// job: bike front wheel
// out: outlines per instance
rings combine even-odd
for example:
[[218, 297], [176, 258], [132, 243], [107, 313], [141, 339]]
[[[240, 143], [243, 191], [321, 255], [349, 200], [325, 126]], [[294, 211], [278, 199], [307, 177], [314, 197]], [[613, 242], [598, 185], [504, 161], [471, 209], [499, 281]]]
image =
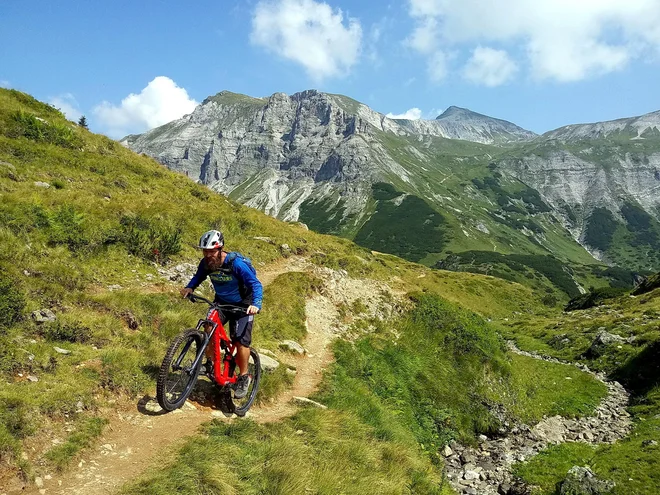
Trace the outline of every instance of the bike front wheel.
[[250, 349], [250, 358], [248, 364], [248, 374], [250, 377], [250, 382], [246, 396], [241, 399], [233, 398], [234, 408], [234, 413], [238, 416], [245, 416], [248, 410], [254, 402], [258, 391], [261, 375], [261, 367], [259, 355], [254, 349]]
[[165, 355], [159, 373], [157, 381], [157, 401], [165, 411], [172, 411], [181, 407], [191, 393], [199, 374], [202, 360], [200, 359], [197, 366], [193, 366], [197, 356], [203, 352], [204, 335], [196, 329], [190, 329], [175, 338]]

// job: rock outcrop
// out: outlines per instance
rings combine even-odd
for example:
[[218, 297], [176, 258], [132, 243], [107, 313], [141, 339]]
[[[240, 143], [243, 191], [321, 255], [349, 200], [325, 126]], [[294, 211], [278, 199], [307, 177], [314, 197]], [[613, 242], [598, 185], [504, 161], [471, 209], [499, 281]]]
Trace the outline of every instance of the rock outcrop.
[[335, 204], [342, 197], [346, 210], [344, 215], [361, 214], [371, 185], [388, 174], [404, 177], [408, 174], [387, 152], [375, 136], [379, 131], [399, 135], [409, 133], [394, 121], [349, 98], [311, 90], [291, 95], [276, 93], [268, 98], [255, 98], [224, 92], [205, 100], [192, 114], [138, 136], [127, 136], [122, 142], [136, 152], [149, 154], [167, 166], [207, 185], [213, 189], [284, 220], [298, 221], [301, 204], [309, 198], [332, 197]]

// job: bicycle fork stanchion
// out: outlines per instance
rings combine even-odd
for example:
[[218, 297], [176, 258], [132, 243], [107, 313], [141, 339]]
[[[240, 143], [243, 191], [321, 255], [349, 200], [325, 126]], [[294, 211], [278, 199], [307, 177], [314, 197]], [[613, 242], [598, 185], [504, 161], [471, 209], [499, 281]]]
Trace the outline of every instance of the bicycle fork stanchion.
[[[194, 341], [190, 340], [185, 345], [174, 364], [172, 365], [172, 369], [179, 371], [178, 370], [182, 369], [181, 362], [188, 351], [193, 342]], [[189, 375], [191, 370], [195, 370], [199, 360], [195, 360], [192, 365], [190, 370], [185, 370]]]
[[[197, 369], [197, 367], [204, 358], [206, 350], [210, 342], [212, 345], [211, 339], [217, 334], [216, 330], [217, 324], [209, 320], [200, 319], [197, 325], [196, 330], [202, 330], [204, 337], [204, 341], [202, 345], [201, 350], [198, 350], [198, 354], [193, 364], [192, 369]], [[210, 324], [211, 330], [207, 331], [207, 328]]]

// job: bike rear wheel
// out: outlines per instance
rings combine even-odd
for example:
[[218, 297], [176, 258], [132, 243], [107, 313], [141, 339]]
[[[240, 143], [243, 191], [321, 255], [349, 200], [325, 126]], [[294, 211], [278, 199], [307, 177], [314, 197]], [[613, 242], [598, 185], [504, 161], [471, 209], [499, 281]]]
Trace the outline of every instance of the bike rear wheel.
[[165, 355], [159, 373], [157, 381], [157, 401], [165, 411], [172, 411], [181, 407], [191, 393], [199, 374], [201, 366], [201, 358], [197, 366], [193, 368], [197, 355], [203, 352], [204, 335], [195, 329], [190, 329], [175, 338]]
[[261, 375], [261, 368], [259, 355], [254, 349], [250, 349], [250, 358], [248, 364], [248, 374], [251, 378], [247, 393], [245, 397], [241, 399], [233, 398], [234, 408], [234, 413], [238, 416], [244, 417], [248, 410], [254, 402], [258, 391]]

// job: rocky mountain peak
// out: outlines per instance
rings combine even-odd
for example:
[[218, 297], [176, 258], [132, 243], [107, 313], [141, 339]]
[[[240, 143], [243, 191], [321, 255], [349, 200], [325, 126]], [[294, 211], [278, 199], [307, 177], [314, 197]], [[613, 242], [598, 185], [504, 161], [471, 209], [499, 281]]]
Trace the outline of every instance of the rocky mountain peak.
[[534, 139], [537, 135], [510, 122], [474, 112], [468, 109], [456, 106], [450, 106], [434, 120], [411, 120], [397, 119], [396, 122], [416, 134], [436, 136], [452, 139], [458, 139], [488, 144], [497, 144], [526, 141]]
[[318, 97], [325, 97], [328, 95], [315, 89], [311, 89], [298, 92], [291, 95], [291, 99], [298, 101]]
[[460, 107], [456, 106], [449, 106], [443, 113], [438, 116], [435, 120], [445, 120], [451, 118], [462, 117], [474, 115], [486, 117], [482, 115], [465, 108]]

